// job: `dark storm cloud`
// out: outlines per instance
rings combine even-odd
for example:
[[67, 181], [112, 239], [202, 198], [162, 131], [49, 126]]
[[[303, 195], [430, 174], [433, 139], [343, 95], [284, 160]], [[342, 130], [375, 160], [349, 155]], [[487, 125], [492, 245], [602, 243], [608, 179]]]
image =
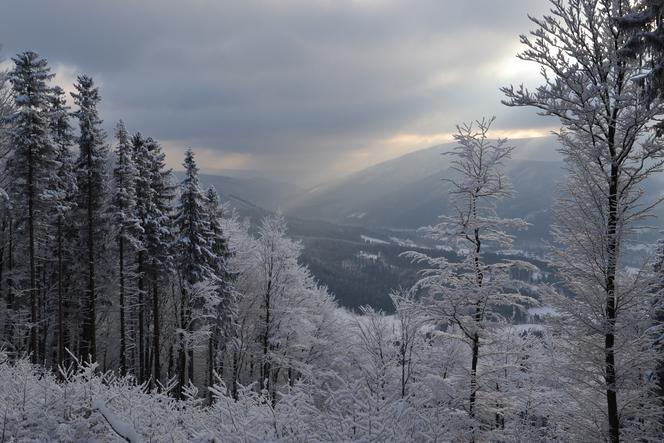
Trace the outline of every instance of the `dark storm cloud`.
[[498, 114], [503, 128], [543, 125], [531, 112], [510, 111], [499, 106], [499, 85], [522, 80], [501, 78], [498, 63], [515, 55], [519, 33], [530, 29], [526, 13], [540, 14], [546, 7], [545, 1], [440, 0], [392, 1], [387, 0], [139, 1], [4, 0], [0, 9], [0, 38], [5, 55], [29, 48], [45, 55], [54, 66], [60, 64], [93, 75], [102, 86], [104, 119], [110, 124], [122, 117], [130, 127], [161, 139], [227, 154], [242, 154], [247, 160], [246, 167], [271, 168], [294, 173], [319, 168], [359, 149], [380, 149], [380, 142], [398, 133], [435, 133], [451, 131], [456, 122], [489, 114]]

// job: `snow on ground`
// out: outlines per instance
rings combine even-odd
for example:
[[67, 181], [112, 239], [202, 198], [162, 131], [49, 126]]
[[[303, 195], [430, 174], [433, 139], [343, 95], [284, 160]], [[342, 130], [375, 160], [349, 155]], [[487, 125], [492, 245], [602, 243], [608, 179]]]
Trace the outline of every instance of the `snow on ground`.
[[549, 306], [540, 306], [538, 307], [534, 307], [527, 310], [528, 314], [532, 316], [537, 315], [541, 317], [546, 316], [552, 316], [556, 314], [556, 310], [553, 307]]
[[542, 261], [546, 261], [545, 258], [538, 254], [530, 251], [519, 249], [504, 249], [500, 250], [496, 250], [494, 253], [497, 255], [506, 256], [512, 256], [523, 257], [537, 260]]
[[[22, 360], [12, 364], [3, 361], [0, 354], [0, 440], [7, 442], [36, 443], [69, 442], [111, 443], [122, 442], [240, 442], [293, 441], [274, 434], [280, 420], [289, 421], [296, 412], [274, 408], [258, 394], [243, 390], [237, 403], [224, 395], [225, 387], [221, 386], [217, 395], [218, 401], [211, 407], [205, 407], [199, 397], [178, 402], [169, 395], [149, 389], [145, 386], [135, 386], [131, 379], [119, 379], [109, 373], [102, 374], [96, 365], [83, 365], [76, 371], [67, 371], [67, 383], [60, 383], [53, 374]], [[304, 432], [297, 441], [304, 441]]]
[[414, 248], [425, 249], [429, 249], [426, 246], [415, 243], [413, 240], [409, 239], [405, 239], [393, 236], [389, 238], [390, 241], [395, 244], [402, 247]]
[[633, 243], [626, 243], [625, 249], [635, 252], [641, 252], [650, 254], [654, 252], [656, 248], [656, 244]]
[[542, 324], [536, 324], [528, 323], [526, 324], [512, 325], [511, 324], [510, 329], [517, 331], [515, 332], [534, 331], [544, 331], [546, 328], [546, 326]]
[[364, 235], [360, 235], [361, 238], [364, 242], [372, 244], [390, 244], [390, 242], [380, 239]]
[[367, 253], [363, 251], [360, 251], [357, 255], [358, 258], [375, 262], [379, 259], [379, 255], [377, 254], [373, 254]]

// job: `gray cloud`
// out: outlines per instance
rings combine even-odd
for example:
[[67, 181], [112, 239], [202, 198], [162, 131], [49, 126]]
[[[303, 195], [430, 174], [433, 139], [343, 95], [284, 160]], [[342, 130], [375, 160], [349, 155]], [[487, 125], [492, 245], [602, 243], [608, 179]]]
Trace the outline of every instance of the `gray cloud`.
[[456, 122], [492, 114], [498, 115], [500, 128], [525, 128], [545, 125], [532, 111], [512, 110], [500, 106], [498, 86], [521, 79], [501, 76], [500, 63], [511, 58], [518, 47], [518, 33], [531, 29], [525, 14], [541, 14], [547, 2], [478, 0], [463, 1], [425, 0], [353, 0], [166, 1], [6, 0], [0, 8], [0, 39], [6, 55], [29, 48], [43, 54], [54, 65], [61, 64], [94, 76], [102, 86], [103, 116], [109, 126], [122, 117], [130, 127], [168, 142], [170, 146], [189, 145], [219, 154], [219, 168], [228, 155], [244, 156], [242, 167], [271, 169], [309, 183], [344, 171], [334, 171], [331, 164], [362, 149], [368, 149], [380, 159], [381, 142], [399, 133], [442, 133], [452, 131]]

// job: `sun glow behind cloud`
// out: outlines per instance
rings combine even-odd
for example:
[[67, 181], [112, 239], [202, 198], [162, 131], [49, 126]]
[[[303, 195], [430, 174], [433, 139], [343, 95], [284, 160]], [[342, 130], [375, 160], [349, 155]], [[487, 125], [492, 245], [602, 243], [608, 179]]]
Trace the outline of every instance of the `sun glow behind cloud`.
[[[252, 156], [241, 153], [221, 153], [217, 150], [208, 148], [198, 147], [191, 147], [195, 153], [197, 163], [202, 173], [217, 173], [223, 169], [243, 170], [252, 166]], [[182, 163], [187, 146], [181, 141], [162, 141], [161, 143], [165, 153], [168, 167], [178, 170], [182, 169]]]
[[[430, 134], [404, 133], [395, 134], [370, 146], [350, 152], [334, 165], [335, 170], [342, 174], [356, 171], [380, 162], [389, 160], [419, 150], [442, 144], [454, 142], [454, 133], [448, 132]], [[497, 129], [490, 132], [491, 138], [524, 139], [550, 136], [555, 127], [543, 127], [539, 128], [529, 128]], [[521, 157], [520, 153], [516, 152], [514, 157]], [[524, 156], [529, 156], [533, 153], [523, 153]]]
[[[181, 2], [170, 0], [155, 2], [36, 1], [7, 3], [0, 18], [3, 31], [1, 59], [30, 48], [48, 59], [57, 75], [55, 82], [69, 92], [76, 73], [92, 74], [103, 98], [99, 109], [112, 145], [113, 127], [122, 118], [129, 129], [162, 141], [169, 151], [168, 164], [179, 169], [185, 147], [192, 146], [198, 153], [202, 170], [244, 169], [309, 186], [418, 149], [452, 141], [453, 124], [488, 115], [497, 115], [497, 123], [508, 137], [546, 136], [548, 129], [529, 129], [551, 124], [533, 113], [502, 107], [498, 87], [512, 83], [532, 86], [538, 74], [536, 66], [514, 57], [522, 48], [517, 37], [531, 28], [527, 15], [540, 16], [548, 7], [527, 0], [455, 2], [444, 0], [320, 0]], [[28, 21], [41, 32], [23, 32]], [[128, 21], [126, 10], [133, 11]]]

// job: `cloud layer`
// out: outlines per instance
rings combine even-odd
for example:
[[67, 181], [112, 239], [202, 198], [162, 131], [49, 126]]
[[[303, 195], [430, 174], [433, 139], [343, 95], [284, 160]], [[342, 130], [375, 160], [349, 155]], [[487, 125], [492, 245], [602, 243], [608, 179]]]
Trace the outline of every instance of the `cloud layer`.
[[515, 60], [519, 34], [531, 29], [526, 13], [540, 15], [546, 7], [545, 0], [471, 0], [359, 0], [162, 1], [8, 0], [0, 7], [0, 42], [5, 56], [29, 48], [46, 56], [59, 74], [59, 83], [69, 82], [78, 71], [93, 75], [101, 86], [103, 116], [109, 127], [121, 117], [132, 130], [139, 130], [163, 141], [174, 165], [186, 145], [199, 150], [207, 169], [239, 168], [263, 170], [307, 185], [446, 139], [458, 122], [493, 114], [498, 116], [497, 126], [505, 131], [542, 128], [552, 123], [536, 117], [533, 111], [508, 109], [500, 105], [499, 85], [533, 80], [536, 68]]

